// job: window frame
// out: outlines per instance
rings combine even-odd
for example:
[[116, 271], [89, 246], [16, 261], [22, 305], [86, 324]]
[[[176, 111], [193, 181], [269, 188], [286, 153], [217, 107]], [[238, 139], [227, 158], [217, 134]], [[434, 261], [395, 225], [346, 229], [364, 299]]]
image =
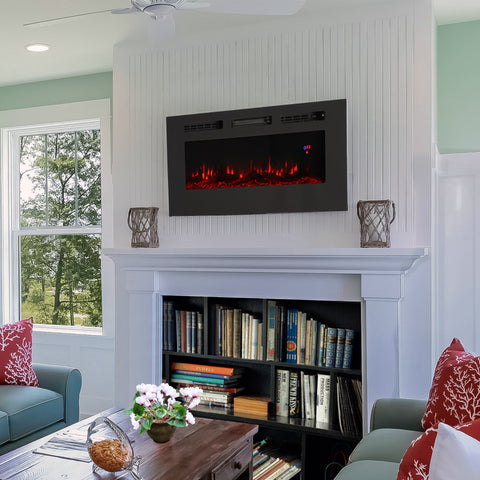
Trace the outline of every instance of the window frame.
[[[111, 117], [109, 99], [69, 104], [41, 107], [4, 112], [0, 112], [1, 176], [2, 223], [1, 228], [1, 303], [2, 323], [8, 323], [20, 319], [21, 306], [19, 248], [19, 238], [24, 235], [47, 234], [56, 234], [101, 233], [102, 250], [113, 245], [113, 224], [111, 164]], [[19, 138], [25, 135], [54, 133], [60, 131], [72, 131], [86, 129], [99, 128], [101, 140], [101, 171], [102, 193], [101, 205], [102, 211], [101, 226], [44, 227], [20, 230], [19, 225], [20, 214], [19, 209]], [[78, 327], [34, 324], [34, 329], [49, 332], [74, 333], [112, 336], [114, 331], [113, 292], [106, 286], [113, 285], [113, 270], [101, 257], [102, 293], [102, 327]]]

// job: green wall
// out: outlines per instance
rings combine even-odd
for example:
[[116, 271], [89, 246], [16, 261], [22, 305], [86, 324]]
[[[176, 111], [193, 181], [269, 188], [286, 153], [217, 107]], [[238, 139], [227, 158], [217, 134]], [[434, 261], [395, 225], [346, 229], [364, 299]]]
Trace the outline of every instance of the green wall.
[[22, 84], [10, 86], [0, 87], [0, 110], [9, 110], [40, 106], [50, 105], [108, 98], [112, 99], [113, 81], [112, 71], [103, 73], [59, 79]]
[[480, 21], [469, 22], [439, 26], [437, 30], [437, 64], [438, 110], [438, 148], [441, 153], [480, 152]]

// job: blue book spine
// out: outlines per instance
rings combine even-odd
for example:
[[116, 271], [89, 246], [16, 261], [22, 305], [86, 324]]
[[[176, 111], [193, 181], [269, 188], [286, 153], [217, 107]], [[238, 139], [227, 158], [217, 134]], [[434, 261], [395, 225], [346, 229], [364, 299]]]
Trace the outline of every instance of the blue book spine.
[[352, 359], [353, 350], [354, 330], [352, 329], [346, 329], [345, 334], [345, 343], [343, 361], [343, 368], [350, 368]]
[[[172, 370], [172, 374], [178, 375], [182, 375], [193, 376], [203, 378], [215, 378], [219, 379], [232, 380], [232, 375], [215, 374], [213, 373], [202, 372], [186, 370]], [[238, 377], [238, 375], [236, 375], [233, 379]]]
[[337, 368], [342, 368], [343, 366], [344, 349], [345, 337], [345, 329], [343, 328], [338, 328], [337, 331], [337, 343], [336, 347], [335, 366]]
[[325, 367], [334, 367], [335, 363], [336, 353], [337, 329], [332, 327], [328, 327], [327, 331], [326, 342], [326, 354]]
[[287, 343], [286, 348], [287, 354], [286, 363], [297, 363], [298, 343], [298, 309], [289, 309], [287, 315]]

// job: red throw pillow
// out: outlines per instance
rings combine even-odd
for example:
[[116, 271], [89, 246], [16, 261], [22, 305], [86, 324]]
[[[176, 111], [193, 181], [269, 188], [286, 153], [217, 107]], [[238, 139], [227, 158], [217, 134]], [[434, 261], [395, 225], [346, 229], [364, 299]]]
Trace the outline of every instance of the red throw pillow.
[[[397, 480], [428, 480], [429, 476], [430, 463], [437, 434], [438, 424], [427, 430], [413, 442], [406, 452], [400, 464]], [[453, 427], [480, 441], [480, 419], [471, 422], [463, 425]]]
[[471, 421], [480, 418], [480, 357], [476, 357], [470, 353], [466, 352], [460, 341], [454, 338], [450, 346], [443, 351], [437, 363], [425, 413], [422, 419], [422, 425], [425, 430], [442, 422], [452, 426], [463, 424]]
[[32, 367], [32, 341], [33, 319], [31, 318], [11, 324], [7, 324], [0, 327], [0, 384], [10, 384], [34, 386], [38, 386], [38, 379]]

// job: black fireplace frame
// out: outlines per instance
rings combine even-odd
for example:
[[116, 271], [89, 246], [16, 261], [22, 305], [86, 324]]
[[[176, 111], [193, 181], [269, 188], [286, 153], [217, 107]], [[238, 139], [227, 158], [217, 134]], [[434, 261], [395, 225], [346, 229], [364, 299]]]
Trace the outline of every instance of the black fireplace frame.
[[[346, 123], [346, 99], [226, 111], [174, 116], [167, 117], [167, 150], [169, 197], [169, 216], [228, 215], [306, 212], [335, 211], [344, 211], [348, 210], [347, 187], [347, 146]], [[305, 131], [323, 131], [325, 135], [325, 162], [326, 182], [319, 184], [284, 185], [196, 190], [187, 190], [185, 184], [185, 143], [191, 141], [246, 137], [299, 132]]]

